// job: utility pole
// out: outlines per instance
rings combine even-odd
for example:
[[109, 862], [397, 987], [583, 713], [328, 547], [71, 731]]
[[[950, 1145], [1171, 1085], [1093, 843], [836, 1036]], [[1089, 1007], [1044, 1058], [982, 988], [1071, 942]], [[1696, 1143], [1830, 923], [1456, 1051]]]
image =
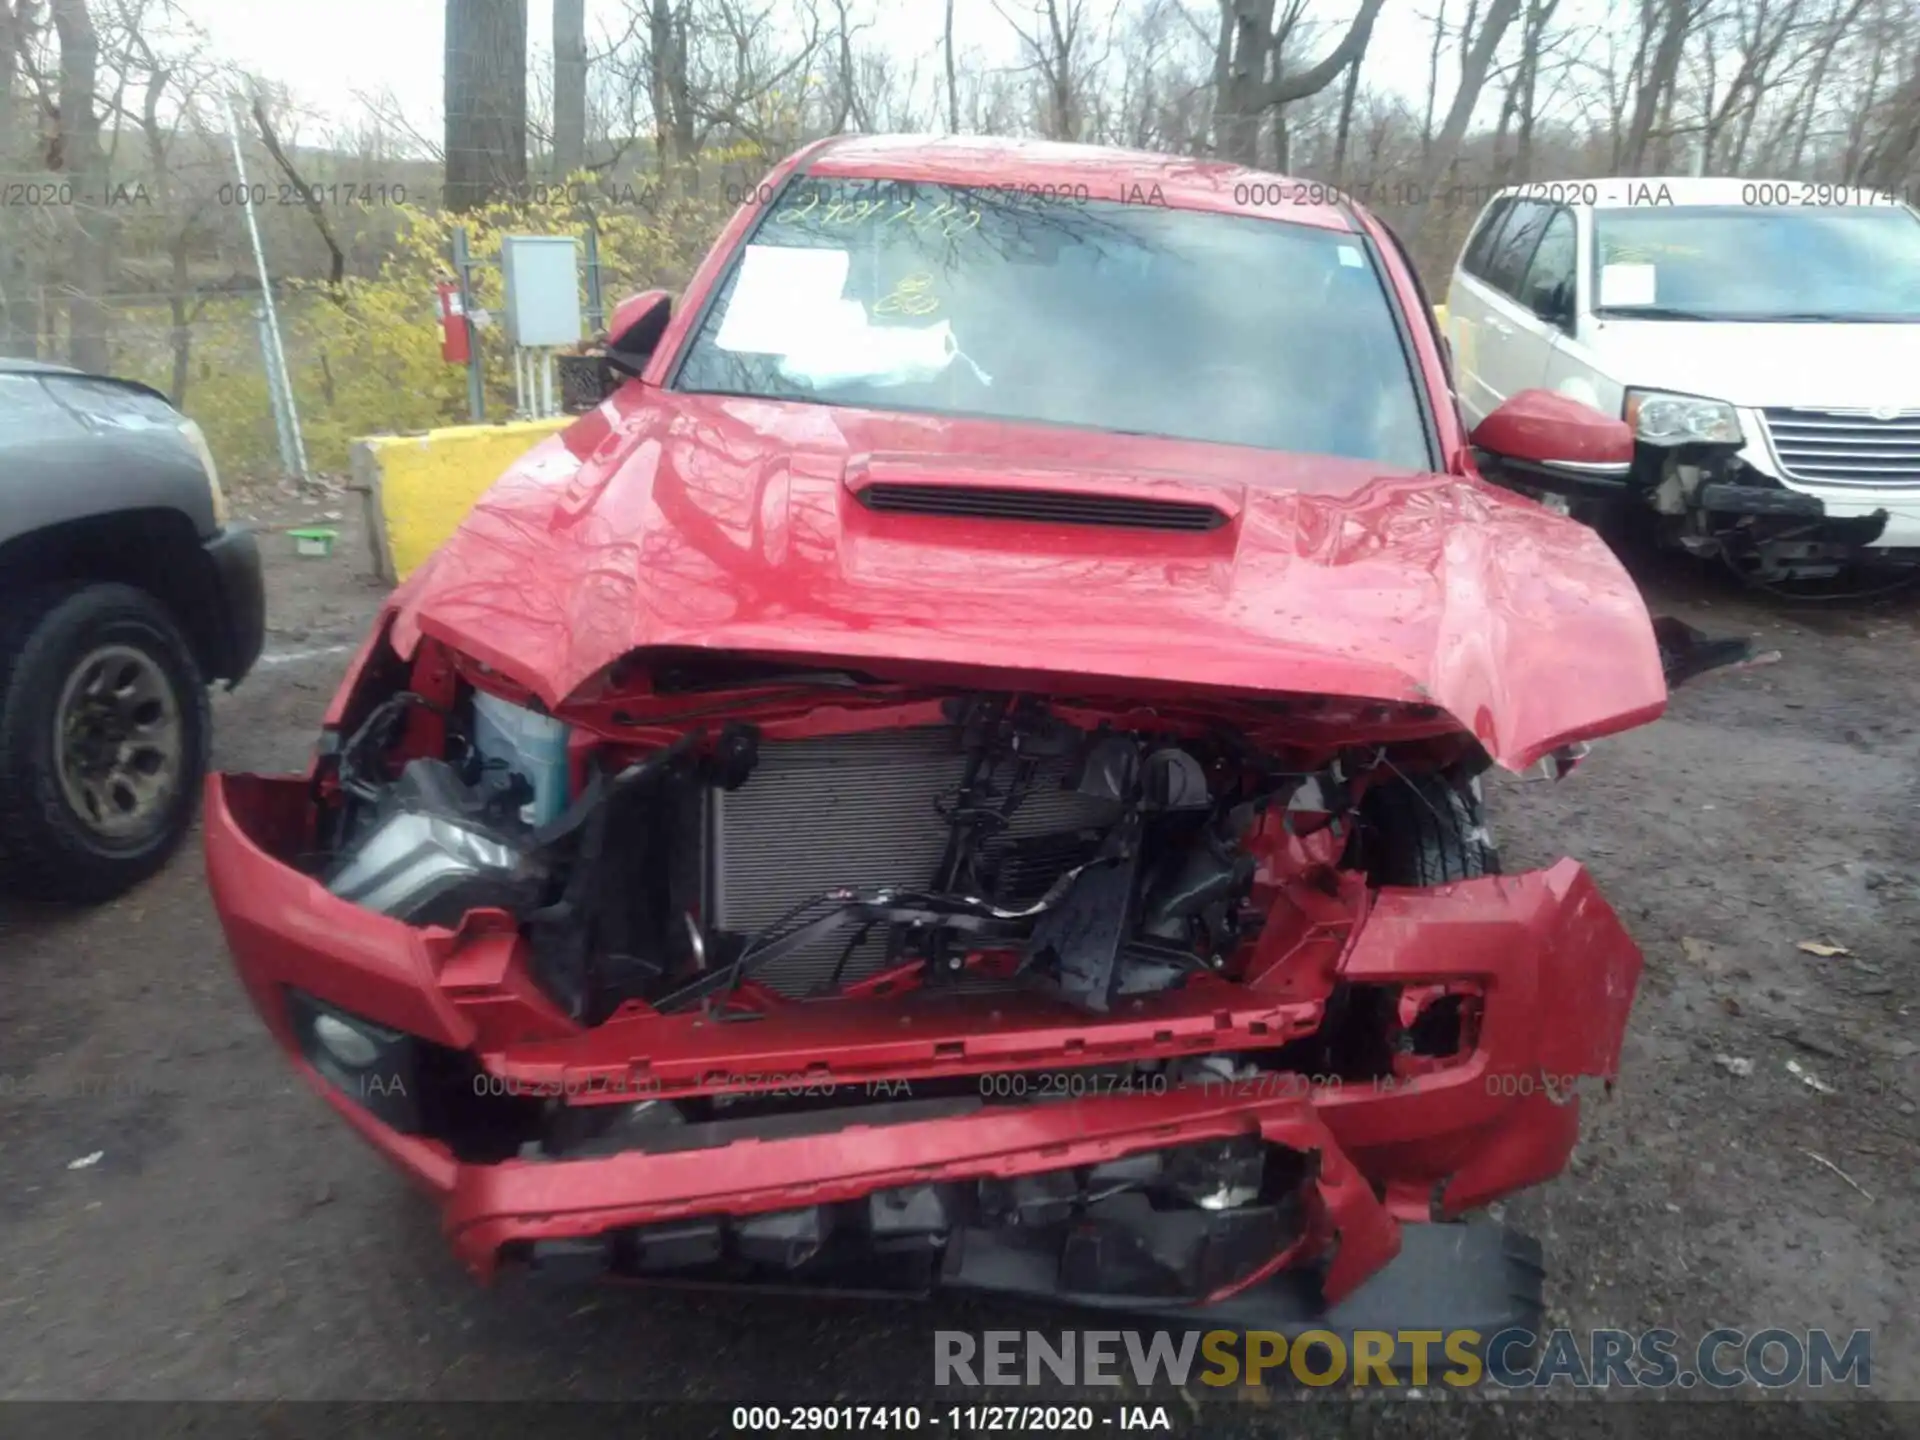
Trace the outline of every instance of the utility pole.
[[226, 105], [233, 158], [261, 290], [263, 322], [262, 349], [278, 426], [282, 428], [282, 457], [290, 458], [292, 471], [303, 483], [309, 479], [308, 466], [265, 255], [247, 177], [235, 114], [230, 97]]
[[288, 474], [297, 473], [298, 462], [292, 433], [281, 397], [281, 377], [266, 310], [257, 305], [254, 311], [259, 333], [259, 341], [267, 375], [282, 468]]

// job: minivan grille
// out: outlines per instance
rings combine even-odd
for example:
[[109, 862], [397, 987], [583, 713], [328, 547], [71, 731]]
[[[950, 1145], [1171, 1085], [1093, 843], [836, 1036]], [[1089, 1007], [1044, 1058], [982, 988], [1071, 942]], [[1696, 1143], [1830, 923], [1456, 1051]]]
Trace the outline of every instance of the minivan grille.
[[1228, 516], [1219, 508], [1203, 503], [1056, 490], [900, 483], [872, 483], [857, 491], [860, 502], [873, 511], [959, 518], [1020, 520], [1028, 522], [1190, 532], [1212, 531], [1227, 523]]
[[1770, 442], [1784, 470], [1791, 478], [1838, 485], [1920, 487], [1920, 409], [1874, 412], [1863, 410], [1824, 410], [1775, 408], [1763, 411]]

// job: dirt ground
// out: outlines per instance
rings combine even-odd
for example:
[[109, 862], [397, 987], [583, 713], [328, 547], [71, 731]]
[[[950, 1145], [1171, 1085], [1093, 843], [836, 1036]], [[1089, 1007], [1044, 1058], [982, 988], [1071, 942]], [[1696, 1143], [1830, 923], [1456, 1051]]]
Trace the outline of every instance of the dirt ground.
[[[1752, 633], [1782, 652], [1780, 663], [1683, 688], [1662, 722], [1605, 744], [1566, 782], [1499, 785], [1492, 814], [1510, 869], [1573, 854], [1591, 867], [1648, 956], [1618, 1088], [1610, 1102], [1592, 1102], [1572, 1172], [1507, 1206], [1507, 1217], [1546, 1242], [1553, 1319], [1573, 1326], [1668, 1327], [1691, 1339], [1718, 1325], [1873, 1330], [1873, 1393], [1885, 1400], [1920, 1400], [1914, 1279], [1920, 1239], [1912, 1197], [1920, 1179], [1920, 1053], [1914, 1020], [1920, 928], [1920, 601], [1809, 610], [1758, 602], [1696, 572], [1659, 564], [1644, 577], [1657, 605], [1716, 633]], [[699, 1398], [782, 1401], [954, 1399], [932, 1388], [932, 1331], [1074, 1323], [974, 1302], [919, 1306], [476, 1287], [448, 1256], [428, 1207], [288, 1074], [232, 978], [194, 844], [138, 893], [89, 915], [0, 909], [0, 1398]], [[343, 511], [341, 545], [329, 561], [294, 559], [284, 535], [270, 534], [270, 653], [248, 684], [216, 701], [218, 767], [288, 769], [304, 764], [325, 701], [379, 599], [350, 497], [267, 505], [256, 518], [284, 526]], [[1256, 1428], [1256, 1406], [1240, 1405], [1206, 1433]], [[1796, 945], [1830, 941], [1849, 952], [1820, 958]]]

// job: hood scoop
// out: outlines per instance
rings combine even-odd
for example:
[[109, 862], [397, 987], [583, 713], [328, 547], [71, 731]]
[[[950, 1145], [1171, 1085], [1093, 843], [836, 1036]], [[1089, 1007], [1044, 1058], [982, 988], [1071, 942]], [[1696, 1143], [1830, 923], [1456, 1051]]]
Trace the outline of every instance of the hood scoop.
[[1232, 488], [1202, 485], [1164, 475], [947, 461], [926, 457], [891, 457], [875, 455], [850, 460], [845, 472], [846, 487], [864, 508], [879, 513], [1187, 533], [1211, 532], [1230, 524], [1240, 511], [1239, 497]]

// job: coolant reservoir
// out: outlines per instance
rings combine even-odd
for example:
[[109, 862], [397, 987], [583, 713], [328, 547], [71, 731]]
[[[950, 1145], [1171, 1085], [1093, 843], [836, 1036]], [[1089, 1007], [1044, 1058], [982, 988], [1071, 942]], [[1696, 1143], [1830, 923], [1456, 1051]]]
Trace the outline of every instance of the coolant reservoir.
[[556, 818], [564, 811], [568, 801], [568, 741], [571, 727], [559, 719], [537, 713], [477, 690], [473, 694], [474, 715], [473, 738], [475, 750], [484, 761], [501, 766], [509, 774], [522, 776], [532, 788], [533, 798], [521, 808], [521, 818], [534, 827]]

